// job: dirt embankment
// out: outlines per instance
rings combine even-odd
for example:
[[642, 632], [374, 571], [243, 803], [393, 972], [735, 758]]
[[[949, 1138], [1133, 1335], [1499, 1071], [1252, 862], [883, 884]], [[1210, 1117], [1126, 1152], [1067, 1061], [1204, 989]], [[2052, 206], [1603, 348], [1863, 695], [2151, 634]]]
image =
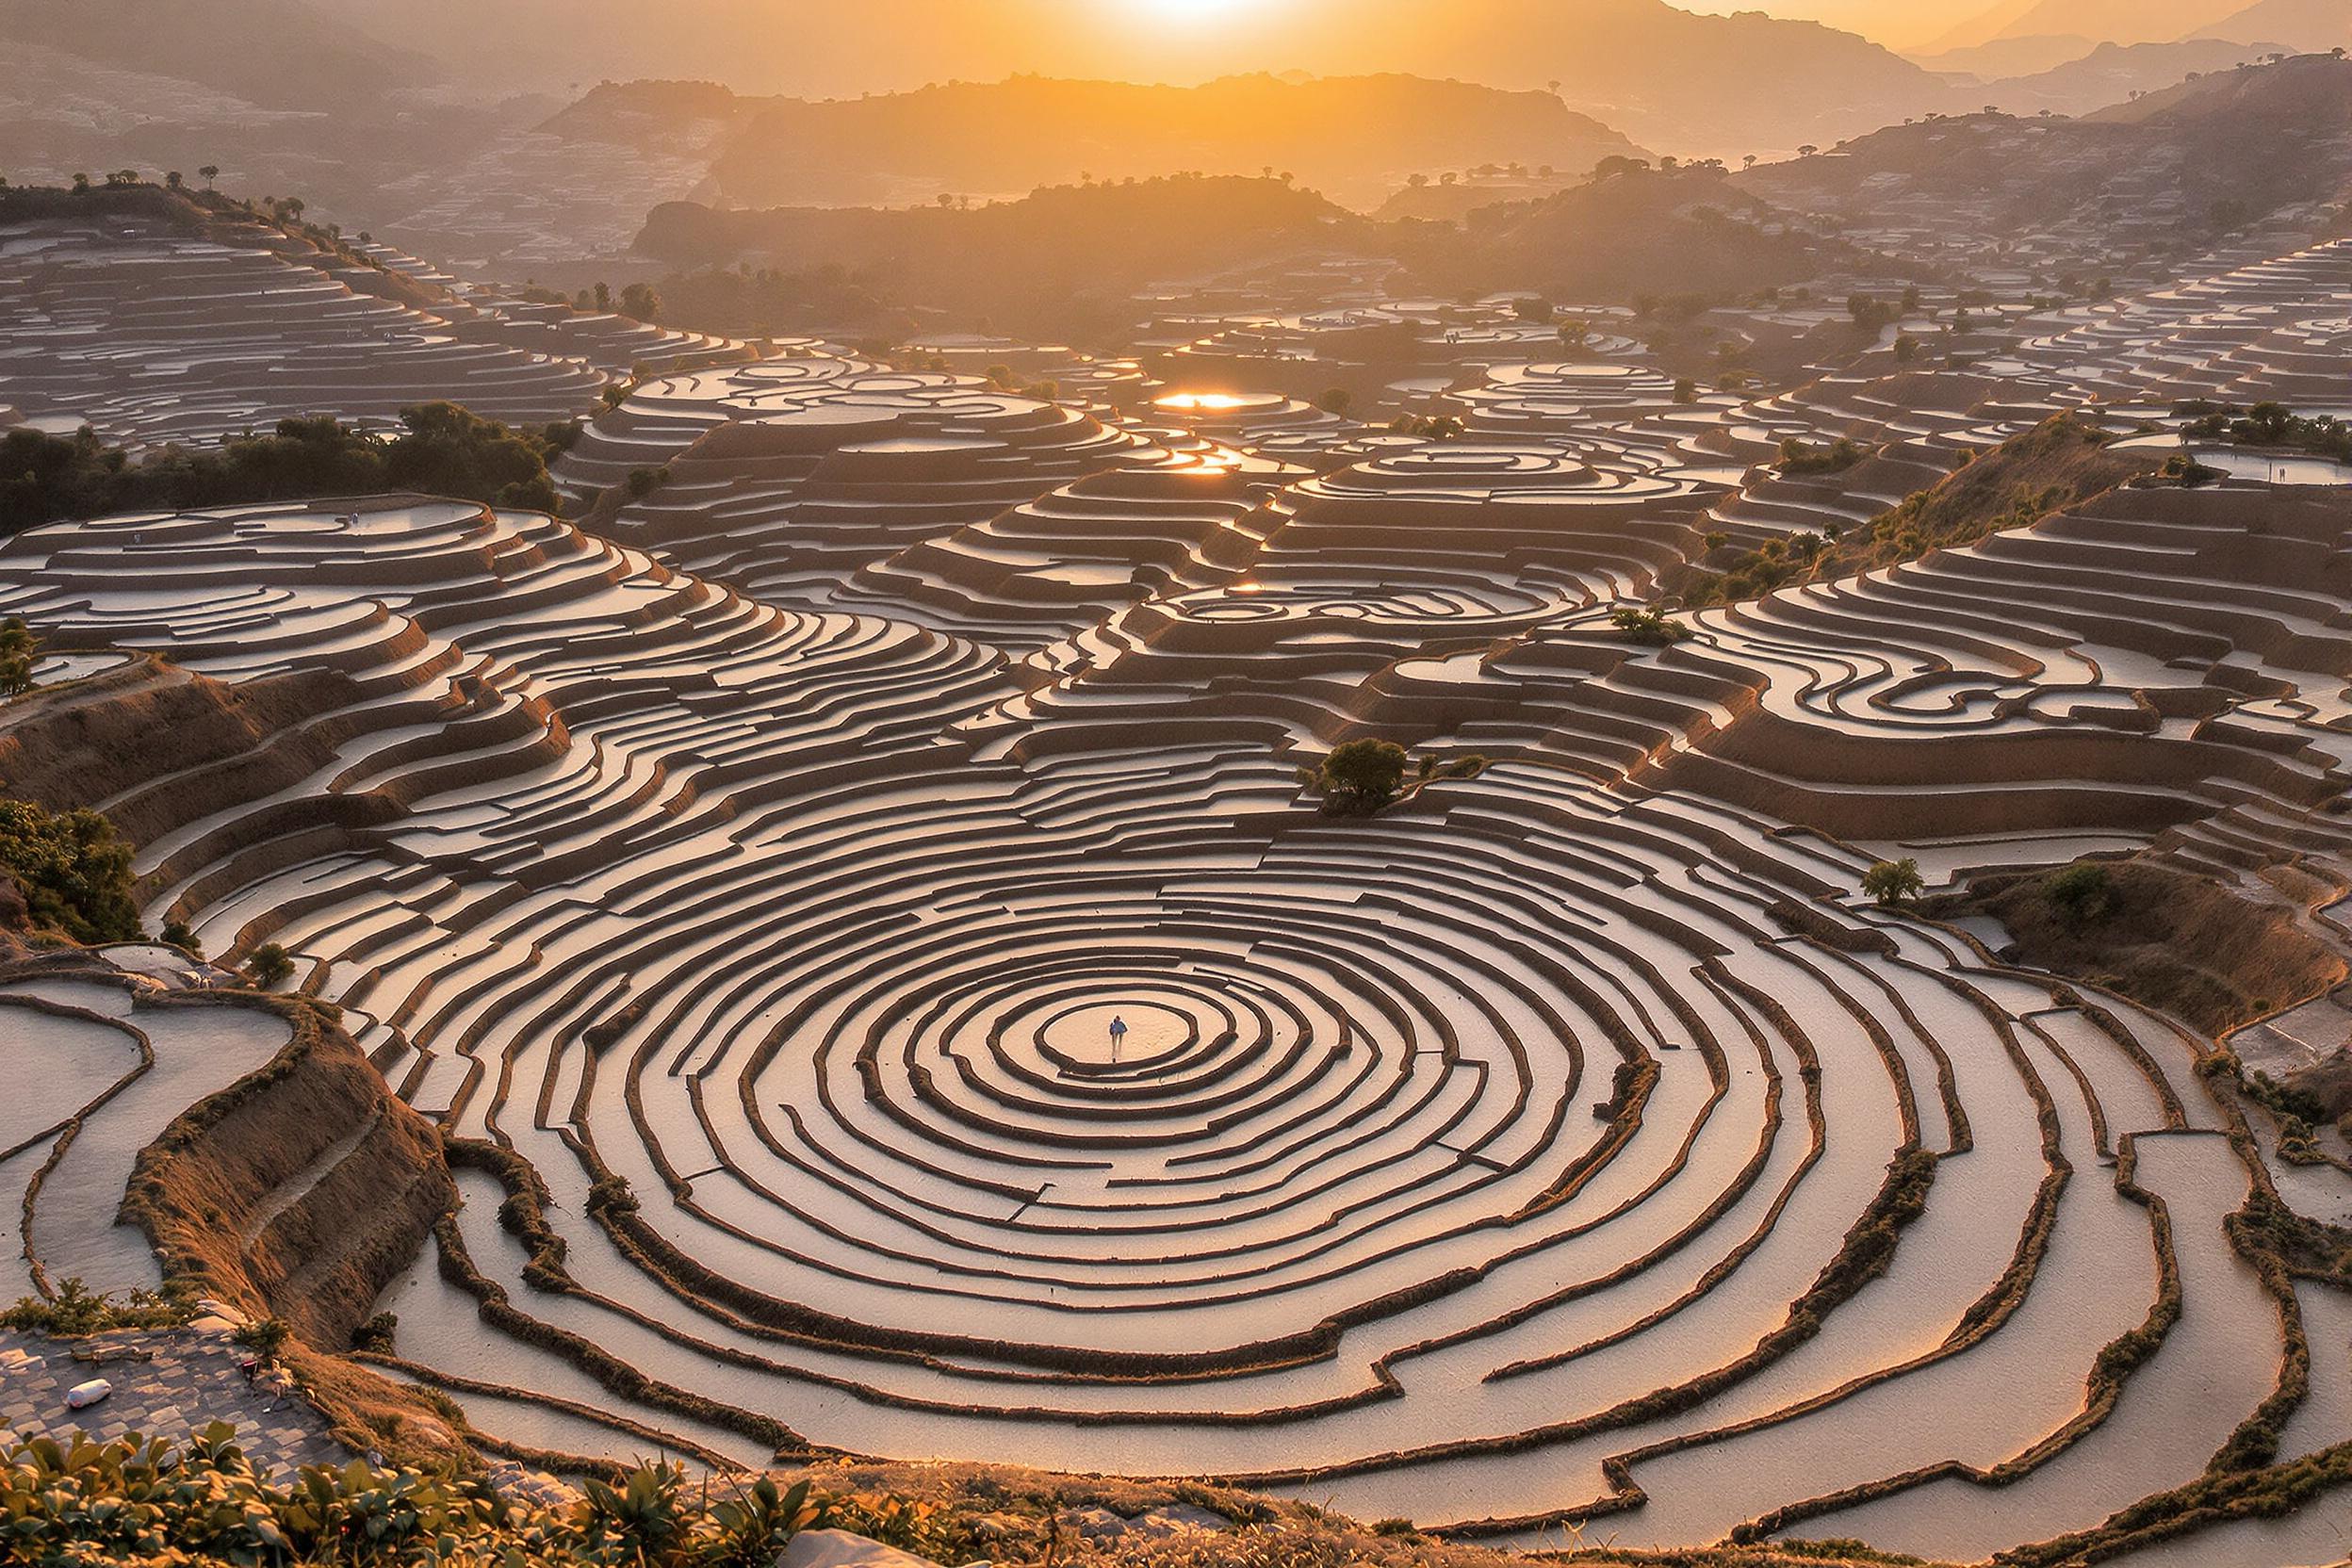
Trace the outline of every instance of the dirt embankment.
[[250, 1312], [278, 1315], [316, 1348], [340, 1350], [370, 1315], [378, 1293], [415, 1255], [457, 1196], [433, 1127], [394, 1097], [349, 1036], [315, 1004], [261, 1001], [248, 994], [199, 993], [163, 1004], [188, 1006], [271, 1006], [292, 1020], [295, 1037], [270, 1065], [188, 1110], [139, 1157], [124, 1213], [149, 1233], [171, 1274]]
[[[148, 843], [211, 812], [267, 797], [328, 766], [334, 759], [333, 736], [318, 721], [351, 704], [356, 692], [347, 676], [323, 670], [257, 679], [231, 686], [150, 658], [10, 705], [0, 724], [0, 792], [56, 810], [97, 806], [133, 843]], [[348, 805], [321, 800], [311, 808], [328, 818], [349, 814]]]
[[[2345, 957], [2299, 923], [2298, 914], [2331, 890], [2281, 886], [2278, 899], [2258, 901], [2216, 880], [2134, 859], [1986, 876], [1926, 906], [1938, 919], [1985, 914], [2001, 923], [2014, 940], [2001, 956], [2023, 965], [2099, 984], [2217, 1037], [2258, 1018], [2324, 993], [2348, 978]], [[2274, 878], [2300, 874], [2274, 867]]]
[[[2145, 449], [2116, 449], [2102, 432], [2064, 413], [1965, 463], [1959, 469], [1912, 495], [1865, 527], [1849, 530], [1808, 554], [1773, 547], [1754, 552], [1720, 551], [1676, 584], [1677, 595], [1690, 607], [1745, 599], [1784, 587], [1833, 580], [1920, 559], [1936, 550], [1964, 547], [2003, 530], [2028, 527], [2159, 470], [2163, 456]], [[1834, 475], [1836, 488], [1860, 490], [1885, 458], [1860, 457], [1852, 467], [1816, 470]], [[1792, 466], [1787, 477], [1801, 480], [1805, 474]]]

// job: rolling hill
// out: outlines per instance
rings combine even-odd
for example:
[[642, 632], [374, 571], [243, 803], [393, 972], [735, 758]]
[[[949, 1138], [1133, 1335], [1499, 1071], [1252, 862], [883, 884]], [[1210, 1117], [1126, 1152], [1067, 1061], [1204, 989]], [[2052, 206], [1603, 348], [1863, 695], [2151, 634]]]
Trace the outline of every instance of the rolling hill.
[[1970, 76], [1988, 81], [2036, 74], [2085, 57], [2100, 46], [2097, 41], [2076, 35], [2050, 35], [2036, 37], [1995, 40], [1984, 43], [1912, 56], [1916, 62], [1937, 73]]
[[2203, 39], [2174, 43], [2100, 44], [2082, 57], [2042, 73], [1987, 83], [1984, 99], [2013, 113], [2031, 114], [2047, 109], [2058, 114], [2080, 115], [2129, 101], [2136, 93], [2150, 93], [2178, 86], [2194, 74], [2226, 71], [2256, 59], [2269, 47], [2262, 42]]
[[2108, 234], [2121, 224], [2164, 231], [2183, 243], [2204, 242], [2293, 206], [2339, 199], [2352, 177], [2352, 62], [2308, 55], [2272, 65], [2218, 72], [2076, 120], [1976, 115], [1888, 128], [1823, 156], [1764, 167], [1736, 177], [1734, 184], [1790, 210], [1839, 212], [1857, 221], [1898, 205], [1919, 211], [1922, 223], [1941, 222], [1996, 235], [2071, 220]]
[[2322, 52], [2352, 44], [2352, 0], [2259, 0], [2255, 3], [2203, 30], [2207, 35], [2248, 41], [2273, 41], [2302, 52]]
[[1541, 91], [1506, 92], [1463, 83], [1401, 75], [1292, 80], [1259, 74], [1187, 88], [1023, 77], [989, 84], [954, 83], [907, 93], [833, 101], [750, 100], [743, 128], [712, 168], [722, 196], [751, 205], [900, 204], [948, 194], [1017, 194], [1090, 175], [1108, 180], [1197, 171], [1214, 174], [1282, 171], [1349, 205], [1376, 205], [1412, 175], [1495, 164], [1521, 164], [1581, 175], [1609, 155], [1646, 155], [1626, 138]]
[[1314, 193], [1272, 179], [1228, 176], [1182, 176], [1123, 183], [1048, 188], [1019, 200], [964, 208], [932, 205], [897, 209], [788, 207], [758, 211], [724, 211], [687, 202], [656, 207], [633, 249], [682, 269], [727, 266], [747, 258], [788, 271], [835, 267], [887, 290], [955, 311], [991, 316], [1000, 327], [1039, 335], [1077, 335], [1109, 314], [1123, 319], [1133, 291], [1150, 280], [1193, 276], [1269, 255], [1339, 249], [1362, 242], [1373, 226]]
[[1923, 53], [1980, 46], [2001, 40], [2065, 36], [2125, 44], [2171, 41], [2191, 36], [2218, 36], [2213, 25], [2242, 8], [2239, 0], [2006, 0], [1966, 24], [1938, 40]]
[[1805, 281], [1860, 258], [1840, 243], [1805, 235], [1774, 221], [1781, 215], [1717, 172], [1637, 171], [1616, 174], [1533, 203], [1484, 208], [1464, 233], [1420, 244], [1408, 237], [1398, 247], [1433, 286], [1530, 289], [1567, 299], [1629, 299], [1640, 294], [1737, 294]]

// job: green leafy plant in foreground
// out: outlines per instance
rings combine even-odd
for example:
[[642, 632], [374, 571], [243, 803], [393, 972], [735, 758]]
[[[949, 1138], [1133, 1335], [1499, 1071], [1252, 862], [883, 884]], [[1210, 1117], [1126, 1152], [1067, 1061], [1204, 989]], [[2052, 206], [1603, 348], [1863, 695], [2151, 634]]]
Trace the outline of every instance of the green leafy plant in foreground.
[[193, 1315], [193, 1305], [185, 1288], [168, 1287], [162, 1291], [134, 1290], [123, 1296], [91, 1293], [78, 1276], [59, 1282], [50, 1296], [24, 1296], [0, 1314], [0, 1328], [74, 1338], [115, 1330], [172, 1328], [186, 1324]]
[[303, 1467], [283, 1485], [257, 1470], [225, 1423], [213, 1423], [181, 1446], [135, 1434], [101, 1445], [84, 1437], [23, 1439], [0, 1448], [0, 1561], [72, 1565], [132, 1562], [172, 1568], [225, 1563], [255, 1568], [333, 1563], [341, 1568], [421, 1568], [428, 1564], [496, 1564], [500, 1568], [755, 1568], [771, 1562], [799, 1531], [826, 1523], [829, 1510], [803, 1482], [787, 1489], [763, 1477], [716, 1495], [675, 1465], [644, 1466], [614, 1484], [590, 1480], [577, 1504], [551, 1509], [505, 1498], [478, 1481], [352, 1462], [341, 1467]]

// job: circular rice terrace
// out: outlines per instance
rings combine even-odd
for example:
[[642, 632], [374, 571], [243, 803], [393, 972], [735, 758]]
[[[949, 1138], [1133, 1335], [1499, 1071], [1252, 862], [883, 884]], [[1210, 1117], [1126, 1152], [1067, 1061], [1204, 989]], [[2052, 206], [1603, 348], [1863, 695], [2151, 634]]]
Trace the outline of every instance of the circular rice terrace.
[[[780, 1445], [1150, 1474], [1211, 1472], [1518, 1539], [1598, 1507], [1658, 1541], [1795, 1521], [1956, 1556], [2093, 1522], [2161, 1484], [2183, 1483], [2278, 1392], [2288, 1302], [2233, 1255], [2221, 1225], [2253, 1179], [2196, 1073], [2197, 1043], [2149, 1014], [1992, 970], [1960, 940], [1837, 904], [1862, 868], [1849, 853], [1696, 797], [1631, 798], [1513, 762], [1393, 823], [1338, 827], [1298, 811], [1279, 764], [1244, 753], [1086, 749], [1020, 760], [939, 742], [939, 722], [1004, 690], [967, 646], [869, 621], [763, 609], [549, 521], [442, 506], [147, 519], [31, 534], [45, 622], [247, 677], [333, 656], [352, 680], [330, 795], [406, 803], [386, 829], [331, 841], [241, 799], [149, 849], [165, 904], [207, 888], [207, 931], [269, 930], [303, 956], [406, 1098], [449, 1124], [466, 1203], [390, 1297], [404, 1372], [466, 1392], [484, 1429], [552, 1448], [666, 1444], [744, 1464]], [[2153, 1326], [2164, 1331], [2120, 1399], [2114, 1349]], [[1967, 1476], [2023, 1463], [1994, 1516]], [[875, 737], [845, 769], [835, 735]], [[2336, 1417], [2333, 1371], [2311, 1441]]]
[[[2092, 1527], [2236, 1456], [2342, 1467], [2352, 1434], [2344, 1297], [2233, 1247], [2230, 1217], [2274, 1189], [2261, 1117], [2212, 1078], [2212, 1044], [2113, 996], [2005, 970], [1963, 936], [1863, 906], [1865, 854], [1793, 825], [1774, 801], [1968, 863], [2009, 828], [2070, 847], [2093, 827], [2197, 857], [2342, 851], [2343, 700], [2352, 638], [2311, 563], [2344, 536], [2342, 498], [2137, 489], [1914, 564], [1687, 616], [1683, 642], [1642, 648], [1606, 634], [1607, 607], [1706, 550], [1710, 527], [1787, 528], [1875, 504], [1866, 491], [1700, 479], [1803, 411], [1716, 410], [1554, 445], [1489, 434], [1437, 451], [1344, 429], [1315, 466], [1225, 454], [1238, 413], [1181, 434], [815, 355], [644, 389], [582, 441], [581, 465], [691, 453], [604, 539], [551, 518], [413, 500], [111, 520], [19, 535], [0, 596], [62, 647], [168, 651], [188, 680], [334, 674], [281, 785], [256, 792], [238, 758], [106, 804], [173, 824], [142, 839], [150, 912], [190, 919], [217, 952], [282, 941], [405, 1100], [444, 1124], [465, 1202], [381, 1304], [400, 1316], [394, 1373], [460, 1392], [482, 1429], [547, 1449], [629, 1454], [651, 1442], [719, 1464], [822, 1451], [1244, 1479], [1348, 1510], [1536, 1544], [1579, 1519], [1630, 1543], [1802, 1534], [1967, 1560]], [[1302, 802], [1294, 765], [1358, 729], [1499, 761], [1374, 823], [1331, 823]], [[2271, 1529], [2241, 1517], [2190, 1540], [2207, 1561], [2262, 1565], [2328, 1541], [2330, 1498]], [[30, 1138], [4, 1162], [33, 1258], [61, 1232]], [[1103, 570], [1053, 606], [1039, 561], [1059, 529], [1087, 537]], [[1341, 423], [1273, 400], [1275, 437]], [[1964, 409], [1915, 437], [1924, 449], [1994, 417]], [[1968, 771], [1917, 744], [1967, 734]]]

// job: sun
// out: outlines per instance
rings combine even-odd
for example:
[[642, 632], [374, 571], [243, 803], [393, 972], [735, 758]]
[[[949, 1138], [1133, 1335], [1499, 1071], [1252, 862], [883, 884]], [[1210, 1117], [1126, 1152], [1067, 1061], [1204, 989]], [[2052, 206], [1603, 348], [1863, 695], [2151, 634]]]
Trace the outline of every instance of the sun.
[[1166, 24], [1191, 26], [1209, 25], [1231, 18], [1250, 8], [1257, 0], [1125, 0], [1128, 5], [1147, 18]]

